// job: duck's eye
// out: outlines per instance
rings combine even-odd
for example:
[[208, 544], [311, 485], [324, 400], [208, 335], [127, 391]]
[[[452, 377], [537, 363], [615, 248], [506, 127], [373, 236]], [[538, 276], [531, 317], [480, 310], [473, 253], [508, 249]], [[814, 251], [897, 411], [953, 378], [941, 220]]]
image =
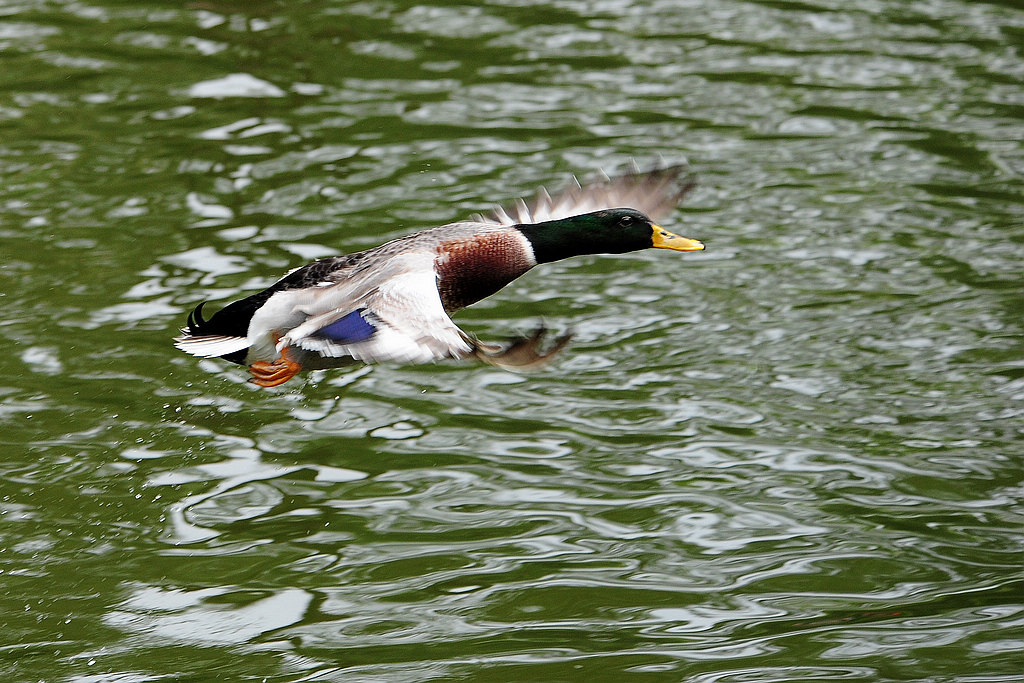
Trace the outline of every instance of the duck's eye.
[[628, 227], [632, 225], [634, 220], [632, 216], [626, 216], [620, 217], [620, 227]]

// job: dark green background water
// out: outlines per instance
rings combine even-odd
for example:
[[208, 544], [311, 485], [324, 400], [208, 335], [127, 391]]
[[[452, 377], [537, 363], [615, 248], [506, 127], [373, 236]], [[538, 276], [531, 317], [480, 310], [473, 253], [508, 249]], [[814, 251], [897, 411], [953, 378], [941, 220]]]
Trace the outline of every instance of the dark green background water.
[[[0, 678], [6, 681], [625, 681], [1020, 681], [1024, 671], [1024, 353], [1024, 190], [1024, 12], [1016, 2], [581, 0], [466, 3], [352, 2], [24, 2], [0, 2], [0, 646]], [[655, 158], [690, 159], [702, 185], [665, 227], [708, 243], [708, 251], [582, 258], [543, 267], [457, 318], [464, 327], [492, 340], [545, 321], [578, 337], [558, 363], [529, 378], [475, 365], [383, 366], [315, 374], [270, 391], [248, 386], [243, 369], [178, 353], [169, 341], [197, 301], [239, 298], [314, 257], [357, 249], [474, 212], [568, 177]]]

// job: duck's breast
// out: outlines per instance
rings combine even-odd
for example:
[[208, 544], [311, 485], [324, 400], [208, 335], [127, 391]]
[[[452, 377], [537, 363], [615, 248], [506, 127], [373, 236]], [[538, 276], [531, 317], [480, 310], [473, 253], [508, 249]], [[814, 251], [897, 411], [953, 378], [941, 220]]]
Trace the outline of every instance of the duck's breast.
[[524, 235], [513, 227], [468, 237], [443, 241], [439, 244], [436, 264], [438, 287], [444, 309], [450, 313], [469, 305], [489, 296], [526, 272], [536, 264], [531, 245]]

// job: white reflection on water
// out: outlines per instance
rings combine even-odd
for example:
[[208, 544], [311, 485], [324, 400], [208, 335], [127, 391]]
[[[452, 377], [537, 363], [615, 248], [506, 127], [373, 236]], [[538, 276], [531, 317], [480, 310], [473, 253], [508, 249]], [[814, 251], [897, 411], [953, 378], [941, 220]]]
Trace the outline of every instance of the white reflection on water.
[[198, 82], [189, 87], [187, 95], [197, 98], [276, 98], [285, 96], [285, 92], [275, 85], [265, 80], [257, 78], [248, 73], [235, 73], [221, 78]]
[[230, 596], [237, 591], [232, 587], [224, 586], [194, 590], [170, 589], [148, 585], [129, 586], [130, 596], [105, 615], [103, 620], [106, 625], [139, 635], [200, 645], [248, 643], [263, 634], [295, 623], [301, 620], [313, 596], [301, 589], [285, 589], [244, 604], [218, 604], [211, 600]]
[[[194, 521], [196, 517], [208, 520], [207, 524], [225, 524], [231, 521], [258, 517], [272, 510], [281, 501], [281, 495], [274, 486], [260, 486], [259, 482], [278, 480], [308, 467], [271, 465], [261, 462], [258, 457], [247, 458], [237, 458], [201, 465], [181, 471], [168, 471], [152, 477], [147, 483], [148, 487], [172, 486], [199, 481], [215, 483], [207, 490], [184, 498], [169, 506], [168, 513], [171, 527], [165, 540], [176, 545], [197, 543], [215, 538], [221, 532]], [[364, 473], [338, 467], [311, 465], [319, 481], [336, 482], [355, 481], [365, 477]]]

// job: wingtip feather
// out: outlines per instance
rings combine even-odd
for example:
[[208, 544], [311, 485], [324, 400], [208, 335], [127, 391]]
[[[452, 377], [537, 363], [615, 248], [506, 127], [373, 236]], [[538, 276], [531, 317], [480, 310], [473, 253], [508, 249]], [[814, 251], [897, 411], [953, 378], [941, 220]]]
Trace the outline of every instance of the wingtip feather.
[[695, 185], [696, 181], [687, 162], [670, 164], [661, 159], [656, 165], [645, 170], [633, 159], [620, 174], [610, 176], [602, 172], [591, 182], [582, 185], [574, 175], [566, 187], [553, 195], [541, 187], [531, 201], [519, 199], [491, 211], [486, 218], [502, 225], [543, 222], [608, 208], [628, 207], [639, 210], [657, 221], [667, 217]]

